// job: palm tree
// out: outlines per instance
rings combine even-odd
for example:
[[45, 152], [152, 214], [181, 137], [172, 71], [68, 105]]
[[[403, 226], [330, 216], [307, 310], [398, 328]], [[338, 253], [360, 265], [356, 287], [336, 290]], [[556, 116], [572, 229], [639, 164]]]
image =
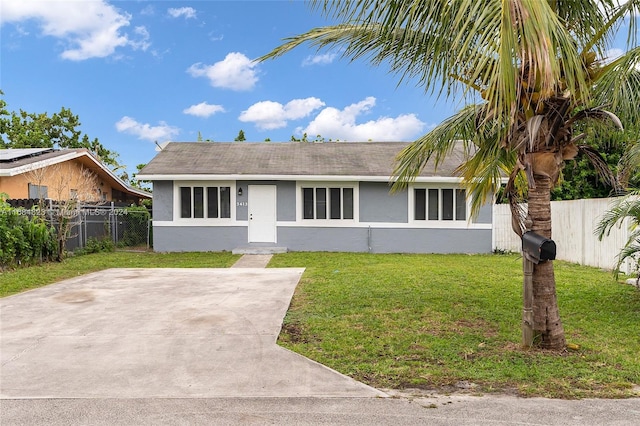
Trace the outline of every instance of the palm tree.
[[[629, 260], [635, 263], [635, 268], [636, 272], [640, 272], [640, 188], [628, 191], [630, 192], [614, 204], [612, 208], [602, 217], [596, 228], [595, 232], [600, 240], [609, 235], [612, 229], [616, 226], [628, 226], [630, 231], [629, 237], [617, 257], [617, 261], [614, 270], [615, 277], [618, 278], [623, 265]], [[621, 173], [625, 179], [629, 179], [629, 176], [637, 177], [640, 173], [640, 140], [629, 147], [625, 154], [621, 159], [620, 164]], [[637, 278], [636, 284], [640, 285], [640, 274]]]
[[[623, 122], [636, 122], [640, 117], [640, 72], [637, 67], [640, 51], [636, 44], [636, 19], [640, 6], [640, 0], [630, 0], [622, 5], [616, 0], [560, 1], [556, 0], [398, 0], [383, 2], [376, 0], [311, 0], [311, 6], [328, 17], [344, 23], [315, 29], [289, 39], [259, 60], [277, 57], [304, 43], [318, 47], [341, 47], [344, 56], [353, 60], [364, 58], [375, 65], [387, 65], [400, 80], [413, 79], [426, 90], [448, 98], [463, 94], [467, 106], [406, 148], [397, 159], [395, 188], [406, 188], [430, 159], [437, 165], [451, 150], [456, 141], [463, 140], [469, 158], [458, 168], [470, 195], [473, 213], [495, 195], [504, 176], [509, 175], [506, 191], [512, 207], [514, 231], [521, 236], [529, 230], [551, 239], [550, 191], [557, 181], [564, 161], [584, 151], [604, 172], [603, 162], [597, 152], [579, 143], [585, 135], [574, 133], [574, 124], [586, 120], [608, 121], [621, 128]], [[558, 310], [552, 262], [542, 262], [533, 269], [533, 326], [538, 346], [562, 350], [566, 344]], [[606, 56], [607, 44], [623, 24], [629, 27], [629, 50], [621, 57], [610, 60]], [[528, 209], [522, 208], [519, 187], [527, 193]]]

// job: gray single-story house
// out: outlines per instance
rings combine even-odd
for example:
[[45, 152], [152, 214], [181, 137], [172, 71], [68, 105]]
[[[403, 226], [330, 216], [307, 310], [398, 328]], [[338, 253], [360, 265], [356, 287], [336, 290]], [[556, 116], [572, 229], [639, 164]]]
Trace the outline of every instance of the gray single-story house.
[[454, 172], [463, 160], [462, 146], [457, 147], [436, 170], [428, 166], [406, 190], [390, 193], [390, 182], [396, 155], [409, 144], [397, 142], [253, 143], [173, 142], [166, 145], [138, 175], [138, 179], [153, 181], [153, 221], [154, 249], [161, 252], [184, 251], [228, 251], [250, 247], [270, 247], [293, 251], [334, 251], [388, 253], [488, 253], [492, 247], [492, 210], [490, 205], [484, 206], [477, 217], [471, 219], [469, 201]]

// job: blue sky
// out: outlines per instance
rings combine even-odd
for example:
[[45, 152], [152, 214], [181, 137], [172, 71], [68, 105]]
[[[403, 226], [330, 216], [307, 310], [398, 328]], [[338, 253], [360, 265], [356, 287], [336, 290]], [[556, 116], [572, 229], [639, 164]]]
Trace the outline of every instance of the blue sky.
[[427, 95], [411, 81], [400, 84], [384, 67], [374, 68], [363, 61], [353, 62], [340, 58], [340, 52], [302, 47], [278, 59], [258, 64], [252, 61], [282, 43], [282, 39], [329, 23], [301, 1], [146, 1], [69, 0], [65, 1], [3, 0], [0, 4], [0, 87], [10, 110], [54, 113], [64, 106], [78, 115], [82, 124], [80, 130], [120, 154], [119, 160], [132, 172], [137, 164], [149, 162], [156, 153], [154, 141], [196, 141], [199, 131], [203, 138], [220, 142], [234, 140], [241, 128], [249, 141], [287, 141], [306, 132], [312, 140], [318, 134], [327, 139], [355, 141], [406, 141], [416, 139], [461, 106]]

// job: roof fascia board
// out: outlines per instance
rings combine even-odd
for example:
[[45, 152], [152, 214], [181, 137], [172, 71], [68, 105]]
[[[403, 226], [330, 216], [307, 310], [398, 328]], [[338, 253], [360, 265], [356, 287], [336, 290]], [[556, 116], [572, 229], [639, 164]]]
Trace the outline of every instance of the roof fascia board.
[[32, 163], [3, 170], [0, 170], [0, 176], [9, 176], [9, 177], [27, 173], [34, 170], [50, 166], [77, 158], [86, 153], [82, 153], [75, 151], [74, 151], [58, 156], [43, 160], [36, 161]]
[[[250, 175], [236, 174], [226, 175], [204, 174], [146, 174], [136, 176], [137, 180], [160, 181], [176, 181], [187, 180], [191, 181], [242, 180], [281, 180], [304, 181], [343, 181], [388, 182], [394, 179], [390, 176], [366, 176], [344, 175]], [[455, 177], [437, 176], [429, 177], [419, 176], [413, 182], [442, 182], [457, 183], [462, 181], [462, 177]]]
[[32, 163], [17, 167], [4, 170], [0, 170], [0, 176], [14, 176], [30, 172], [30, 171], [50, 166], [75, 159], [85, 156], [104, 172], [121, 185], [121, 187], [134, 194], [145, 197], [151, 197], [150, 193], [132, 188], [127, 185], [109, 169], [103, 165], [100, 161], [95, 158], [88, 151], [72, 151], [62, 155], [47, 159], [38, 161]]

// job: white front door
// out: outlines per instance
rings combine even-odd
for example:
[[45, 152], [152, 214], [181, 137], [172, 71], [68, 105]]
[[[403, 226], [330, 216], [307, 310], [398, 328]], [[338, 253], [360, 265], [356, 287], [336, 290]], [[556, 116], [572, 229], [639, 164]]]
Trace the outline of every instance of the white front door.
[[261, 242], [276, 243], [276, 185], [248, 185], [248, 213], [249, 217], [248, 234], [249, 242]]

